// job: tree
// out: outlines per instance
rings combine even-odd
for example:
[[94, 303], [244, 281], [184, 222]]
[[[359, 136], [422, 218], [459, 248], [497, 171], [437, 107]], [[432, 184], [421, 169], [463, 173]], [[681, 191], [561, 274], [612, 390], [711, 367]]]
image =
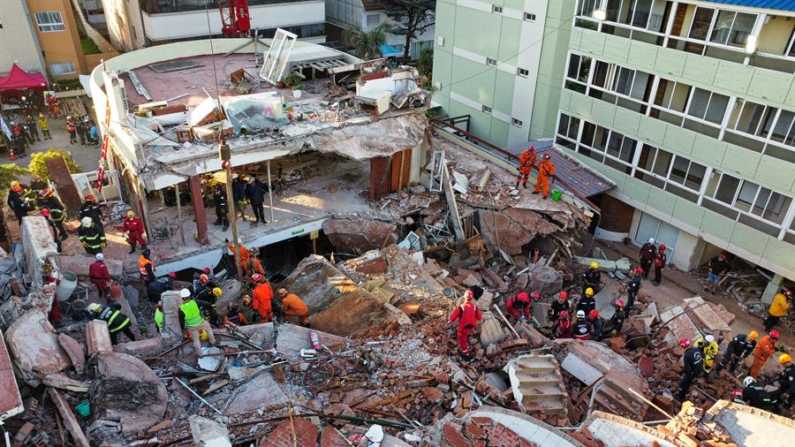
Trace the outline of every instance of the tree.
[[46, 165], [46, 160], [59, 157], [63, 157], [71, 174], [81, 172], [81, 167], [75, 163], [70, 153], [62, 149], [50, 149], [49, 151], [41, 153], [36, 153], [32, 154], [31, 161], [28, 168], [31, 174], [38, 174], [45, 180], [50, 180], [49, 171]]
[[12, 182], [19, 181], [19, 177], [30, 173], [25, 169], [14, 164], [4, 164], [0, 166], [0, 185], [4, 188], [6, 193], [8, 192], [8, 188], [10, 188]]
[[390, 33], [405, 36], [404, 54], [403, 59], [404, 63], [409, 60], [410, 44], [427, 29], [435, 24], [435, 0], [382, 0], [385, 14], [396, 23], [390, 30]]
[[430, 81], [432, 77], [433, 61], [433, 48], [423, 48], [420, 53], [417, 63], [417, 69], [420, 75]]
[[380, 46], [386, 42], [386, 34], [387, 26], [383, 24], [368, 32], [363, 31], [358, 25], [352, 25], [344, 30], [342, 38], [344, 44], [355, 49], [357, 56], [366, 60], [373, 59], [381, 57], [381, 51]]

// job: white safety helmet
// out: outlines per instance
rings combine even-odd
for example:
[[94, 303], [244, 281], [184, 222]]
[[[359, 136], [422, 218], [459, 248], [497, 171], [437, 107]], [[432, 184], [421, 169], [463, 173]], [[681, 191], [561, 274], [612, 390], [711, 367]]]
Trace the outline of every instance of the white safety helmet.
[[87, 216], [87, 217], [82, 218], [81, 223], [82, 226], [86, 228], [92, 227], [91, 226], [93, 221], [92, 218]]
[[655, 239], [653, 238], [649, 238], [648, 241], [648, 243], [654, 244], [655, 243]]
[[191, 292], [186, 288], [182, 288], [180, 292], [180, 296], [183, 300], [188, 298], [191, 296]]
[[747, 376], [743, 381], [743, 386], [746, 387], [753, 383], [757, 382], [756, 381], [752, 376]]
[[709, 343], [713, 343], [715, 340], [714, 336], [710, 335], [706, 335], [705, 337], [705, 341], [709, 344]]
[[71, 114], [70, 116], [69, 114], [66, 118], [67, 120], [71, 120], [72, 118]]
[[97, 253], [96, 256], [95, 256], [98, 261], [104, 261], [105, 256], [101, 253]]
[[576, 314], [577, 318], [585, 318], [585, 312], [582, 310], [578, 310]]
[[92, 303], [88, 305], [87, 310], [92, 313], [99, 313], [101, 310], [101, 305], [97, 303]]

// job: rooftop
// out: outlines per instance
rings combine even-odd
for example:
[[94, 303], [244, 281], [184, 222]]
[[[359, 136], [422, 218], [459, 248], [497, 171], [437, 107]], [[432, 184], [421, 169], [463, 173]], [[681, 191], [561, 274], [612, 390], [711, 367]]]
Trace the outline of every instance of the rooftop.
[[707, 2], [714, 3], [718, 3], [737, 6], [741, 6], [755, 8], [776, 10], [791, 11], [795, 12], [795, 3], [791, 0], [707, 0]]

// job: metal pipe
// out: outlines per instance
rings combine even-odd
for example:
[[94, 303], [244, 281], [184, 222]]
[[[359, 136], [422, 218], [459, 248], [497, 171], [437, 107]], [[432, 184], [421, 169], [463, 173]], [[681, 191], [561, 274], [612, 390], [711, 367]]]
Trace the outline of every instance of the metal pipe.
[[510, 324], [499, 308], [500, 307], [496, 304], [493, 306], [497, 311], [500, 316], [506, 324], [511, 330], [515, 335], [517, 339], [521, 339], [522, 338], [517, 332]]
[[662, 414], [671, 419], [674, 419], [674, 416], [671, 415], [655, 404], [649, 400], [644, 396], [640, 394], [631, 388], [628, 388], [628, 390], [637, 396], [645, 402], [662, 413]]
[[224, 416], [224, 414], [213, 406], [210, 403], [197, 393], [179, 378], [175, 377], [173, 379], [189, 391], [195, 396], [203, 403], [219, 414], [219, 415]]

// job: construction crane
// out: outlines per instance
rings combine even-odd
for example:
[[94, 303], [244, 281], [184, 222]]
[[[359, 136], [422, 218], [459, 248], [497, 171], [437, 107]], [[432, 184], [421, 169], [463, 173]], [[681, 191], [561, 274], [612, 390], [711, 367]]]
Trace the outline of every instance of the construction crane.
[[220, 11], [222, 24], [222, 34], [226, 37], [248, 37], [251, 28], [249, 11], [248, 0], [218, 0], [218, 6]]

